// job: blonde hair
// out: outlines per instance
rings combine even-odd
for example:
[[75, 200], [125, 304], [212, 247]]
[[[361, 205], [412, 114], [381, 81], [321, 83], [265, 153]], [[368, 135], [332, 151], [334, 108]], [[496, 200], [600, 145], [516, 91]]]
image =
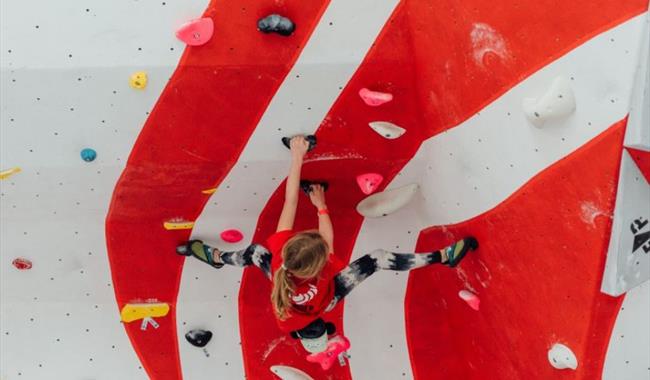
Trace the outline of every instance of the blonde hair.
[[294, 276], [304, 279], [309, 279], [318, 276], [325, 265], [328, 255], [328, 248], [327, 244], [319, 233], [315, 231], [305, 231], [295, 235], [286, 242], [281, 253], [284, 265], [276, 270], [273, 280], [273, 287], [271, 297], [272, 304], [277, 316], [281, 320], [285, 320], [291, 307], [291, 295], [295, 289], [295, 285], [291, 277]]

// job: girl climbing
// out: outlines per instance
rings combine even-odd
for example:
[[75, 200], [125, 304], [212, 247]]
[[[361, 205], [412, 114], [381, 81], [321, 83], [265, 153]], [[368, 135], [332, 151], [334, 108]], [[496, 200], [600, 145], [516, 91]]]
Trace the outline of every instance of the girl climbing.
[[[240, 251], [222, 252], [197, 240], [192, 240], [178, 247], [177, 253], [187, 256], [193, 256], [218, 269], [225, 264], [242, 267], [253, 265], [261, 269], [273, 284], [271, 301], [279, 327], [301, 341], [306, 349], [313, 353], [325, 350], [327, 342], [327, 334], [334, 333], [334, 325], [323, 321], [331, 310], [360, 283], [379, 270], [407, 271], [437, 263], [455, 267], [469, 251], [478, 248], [477, 240], [469, 236], [441, 250], [428, 253], [396, 253], [378, 249], [363, 256], [346, 266], [333, 255], [334, 239], [333, 229], [325, 198], [326, 183], [300, 182], [300, 176], [304, 155], [316, 144], [313, 137], [296, 136], [284, 143], [290, 147], [292, 160], [286, 184], [284, 205], [277, 226], [276, 232], [267, 239], [266, 247], [259, 244], [253, 244]], [[306, 192], [317, 211], [319, 229], [299, 232], [293, 230], [300, 187]]]

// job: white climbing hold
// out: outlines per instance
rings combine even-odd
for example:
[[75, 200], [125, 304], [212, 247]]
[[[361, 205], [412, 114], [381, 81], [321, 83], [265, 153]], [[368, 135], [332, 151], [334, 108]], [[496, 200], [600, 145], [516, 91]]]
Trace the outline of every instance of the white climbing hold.
[[559, 369], [566, 369], [568, 368], [573, 370], [577, 369], [578, 365], [577, 359], [575, 355], [570, 348], [560, 343], [555, 343], [548, 352], [548, 359], [550, 363], [554, 368]]
[[543, 126], [548, 120], [556, 120], [567, 117], [575, 110], [576, 106], [575, 97], [570, 85], [570, 81], [564, 77], [560, 76], [555, 78], [551, 85], [541, 97], [537, 98], [525, 98], [523, 101], [523, 110], [528, 120], [535, 126], [539, 128]]
[[385, 216], [398, 210], [407, 204], [413, 197], [419, 188], [419, 184], [410, 184], [402, 187], [385, 191], [371, 195], [363, 200], [357, 205], [356, 210], [365, 217], [374, 218]]
[[279, 365], [275, 365], [270, 367], [271, 372], [283, 380], [313, 380], [313, 378], [304, 372], [295, 368], [287, 366]]
[[463, 289], [464, 290], [460, 290], [458, 294], [460, 298], [466, 302], [472, 309], [478, 311], [480, 306], [480, 300], [477, 295], [470, 291]]
[[374, 131], [383, 137], [387, 139], [396, 139], [403, 135], [406, 131], [405, 129], [398, 126], [392, 123], [383, 121], [376, 121], [374, 122], [370, 122], [369, 125]]

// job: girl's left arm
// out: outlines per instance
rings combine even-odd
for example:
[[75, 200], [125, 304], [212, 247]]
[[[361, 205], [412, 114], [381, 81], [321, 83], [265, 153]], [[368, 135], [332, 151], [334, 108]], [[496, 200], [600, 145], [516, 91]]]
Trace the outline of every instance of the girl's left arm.
[[286, 183], [284, 205], [277, 225], [276, 232], [293, 229], [298, 201], [301, 168], [304, 156], [308, 150], [309, 144], [303, 136], [297, 136], [291, 139], [290, 145], [292, 157], [292, 161], [288, 177]]

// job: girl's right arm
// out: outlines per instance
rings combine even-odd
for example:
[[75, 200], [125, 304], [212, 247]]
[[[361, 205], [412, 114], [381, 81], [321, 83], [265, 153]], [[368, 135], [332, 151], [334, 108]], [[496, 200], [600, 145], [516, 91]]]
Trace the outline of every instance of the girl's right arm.
[[308, 150], [309, 144], [307, 140], [302, 136], [296, 136], [291, 139], [290, 145], [292, 157], [292, 161], [288, 177], [286, 182], [285, 195], [285, 199], [282, 211], [277, 225], [276, 232], [293, 229], [298, 200], [301, 168], [304, 156]]
[[319, 226], [318, 229], [320, 234], [327, 244], [331, 253], [333, 250], [333, 243], [334, 235], [333, 228], [325, 200], [324, 188], [320, 185], [312, 185], [312, 190], [309, 195], [311, 201], [318, 211], [318, 222]]

